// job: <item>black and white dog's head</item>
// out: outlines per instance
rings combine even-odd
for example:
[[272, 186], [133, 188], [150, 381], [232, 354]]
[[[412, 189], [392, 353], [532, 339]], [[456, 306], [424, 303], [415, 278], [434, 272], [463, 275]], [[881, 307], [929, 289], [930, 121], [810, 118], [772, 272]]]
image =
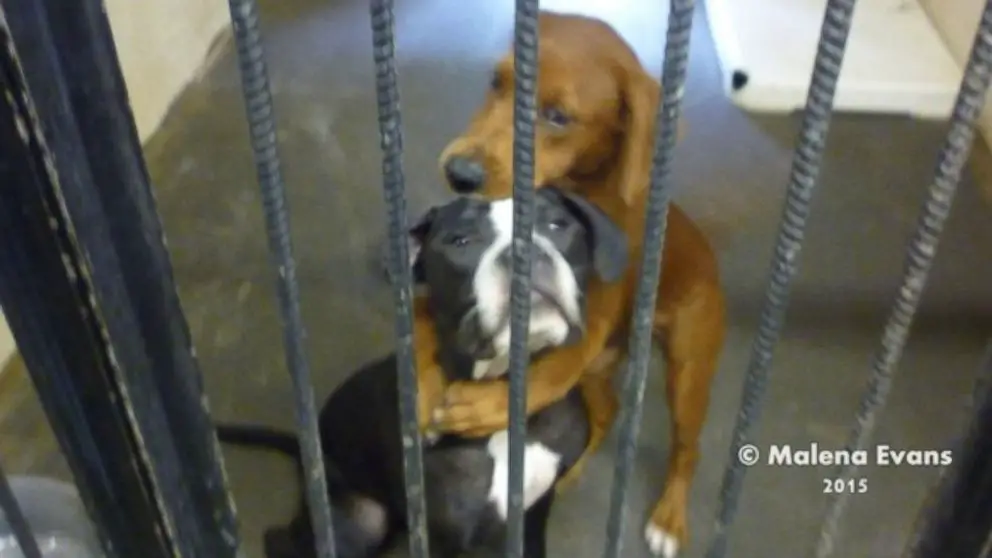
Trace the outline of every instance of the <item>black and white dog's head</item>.
[[[465, 354], [478, 361], [490, 361], [508, 355], [510, 336], [509, 323], [512, 268], [512, 242], [513, 202], [510, 198], [491, 202], [475, 198], [462, 197], [443, 205], [430, 209], [411, 230], [413, 273], [416, 283], [429, 286], [431, 303], [439, 333]], [[585, 321], [585, 293], [593, 272], [604, 282], [618, 281], [627, 267], [627, 246], [623, 232], [598, 208], [572, 193], [545, 186], [536, 192], [532, 248], [529, 339], [529, 349], [533, 351], [574, 342], [582, 335]], [[483, 366], [473, 373], [476, 379], [502, 373], [506, 368]]]

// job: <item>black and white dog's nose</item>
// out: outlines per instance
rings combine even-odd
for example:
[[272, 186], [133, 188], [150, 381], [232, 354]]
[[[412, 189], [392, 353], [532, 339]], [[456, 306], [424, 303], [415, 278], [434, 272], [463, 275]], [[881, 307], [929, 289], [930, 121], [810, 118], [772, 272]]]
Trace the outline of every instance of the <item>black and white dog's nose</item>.
[[[553, 261], [550, 255], [545, 250], [533, 245], [532, 250], [531, 267], [532, 277], [541, 274], [552, 273], [554, 269]], [[507, 271], [512, 271], [513, 262], [512, 261], [512, 251], [509, 246], [497, 257], [497, 262], [501, 267]]]
[[532, 263], [532, 277], [539, 283], [545, 283], [554, 284], [555, 268], [554, 263], [550, 255], [543, 250], [534, 248]]
[[445, 164], [444, 168], [446, 177], [452, 189], [459, 194], [468, 194], [477, 192], [485, 182], [485, 170], [479, 162], [472, 158], [464, 156], [451, 156]]

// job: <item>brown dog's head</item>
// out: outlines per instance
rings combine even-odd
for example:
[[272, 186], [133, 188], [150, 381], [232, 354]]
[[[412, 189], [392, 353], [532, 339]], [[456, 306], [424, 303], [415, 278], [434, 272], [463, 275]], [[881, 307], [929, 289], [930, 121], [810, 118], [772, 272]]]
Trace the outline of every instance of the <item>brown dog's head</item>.
[[[553, 184], [566, 187], [581, 187], [593, 183], [615, 189], [628, 204], [646, 187], [653, 148], [654, 122], [661, 88], [644, 70], [629, 45], [605, 22], [587, 17], [544, 12], [539, 22], [538, 110], [535, 134], [535, 183], [538, 187]], [[512, 158], [514, 75], [511, 52], [497, 64], [492, 78], [491, 89], [464, 134], [451, 142], [443, 151], [440, 161], [442, 171], [454, 192], [479, 194], [491, 199], [512, 195]]]

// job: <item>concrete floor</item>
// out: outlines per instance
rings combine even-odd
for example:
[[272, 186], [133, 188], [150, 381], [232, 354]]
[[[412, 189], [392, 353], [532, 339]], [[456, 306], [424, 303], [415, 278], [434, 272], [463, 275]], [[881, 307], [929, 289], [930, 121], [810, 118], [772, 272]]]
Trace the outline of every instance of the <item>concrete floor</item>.
[[[322, 398], [356, 366], [389, 350], [393, 342], [390, 292], [376, 265], [384, 227], [367, 3], [350, 0], [272, 0], [264, 3], [263, 21], [274, 88], [316, 391]], [[903, 254], [946, 127], [905, 117], [836, 116], [784, 337], [779, 346], [759, 436], [762, 444], [787, 443], [837, 448], [845, 441], [900, 273]], [[260, 206], [234, 59], [228, 50], [201, 81], [190, 86], [146, 151], [168, 235], [183, 302], [196, 340], [215, 416], [292, 427], [292, 405]], [[719, 485], [760, 304], [798, 122], [796, 117], [761, 117], [741, 113], [721, 95], [715, 58], [702, 7], [696, 21], [685, 111], [690, 133], [677, 150], [678, 201], [704, 225], [718, 247], [730, 304], [730, 330], [702, 444], [703, 458], [692, 496], [690, 558], [701, 555], [709, 538]], [[982, 150], [960, 192], [891, 400], [875, 438], [882, 443], [922, 449], [946, 447], [960, 428], [992, 317], [992, 260], [971, 248], [992, 229], [981, 186], [992, 192], [992, 163]], [[461, 129], [483, 94], [491, 61], [503, 50], [512, 28], [512, 3], [423, 0], [400, 3], [397, 19], [406, 144], [406, 177], [412, 214], [448, 196], [437, 175], [436, 158], [444, 144]], [[754, 467], [749, 476], [730, 551], [735, 558], [802, 555], [810, 550], [823, 508], [822, 479], [830, 469]], [[837, 557], [896, 557], [936, 470], [900, 467], [868, 470], [869, 492], [853, 499]], [[279, 458], [229, 449], [226, 458], [249, 558], [260, 558], [260, 531], [289, 516], [296, 496], [292, 466]], [[609, 445], [596, 456], [581, 483], [554, 511], [552, 556], [599, 556], [611, 481], [614, 446]], [[658, 495], [669, 445], [661, 370], [651, 375], [632, 496], [625, 556], [645, 556], [640, 536], [645, 509]], [[3, 455], [9, 470], [65, 475], [36, 407], [15, 388], [4, 397], [23, 400], [2, 422]], [[543, 8], [586, 11], [607, 18], [632, 42], [648, 67], [660, 72], [665, 18], [664, 4], [616, 0], [608, 13], [597, 2], [543, 1]]]

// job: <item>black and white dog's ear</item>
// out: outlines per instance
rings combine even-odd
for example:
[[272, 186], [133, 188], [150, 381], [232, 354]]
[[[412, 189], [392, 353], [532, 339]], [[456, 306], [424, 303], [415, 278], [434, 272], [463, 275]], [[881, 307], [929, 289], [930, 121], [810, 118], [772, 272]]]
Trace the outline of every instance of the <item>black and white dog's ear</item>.
[[[554, 188], [554, 192], [561, 197], [565, 205], [572, 213], [586, 224], [591, 235], [592, 257], [594, 268], [598, 276], [607, 283], [619, 280], [623, 275], [626, 269], [629, 257], [627, 240], [623, 231], [599, 208], [579, 195], [566, 190]], [[552, 189], [547, 186], [540, 191]]]
[[408, 248], [409, 264], [411, 268], [412, 279], [414, 286], [422, 284], [426, 281], [425, 273], [423, 269], [422, 258], [420, 257], [422, 248], [431, 230], [438, 211], [436, 207], [432, 207], [426, 211], [408, 231], [408, 238], [409, 244]]

